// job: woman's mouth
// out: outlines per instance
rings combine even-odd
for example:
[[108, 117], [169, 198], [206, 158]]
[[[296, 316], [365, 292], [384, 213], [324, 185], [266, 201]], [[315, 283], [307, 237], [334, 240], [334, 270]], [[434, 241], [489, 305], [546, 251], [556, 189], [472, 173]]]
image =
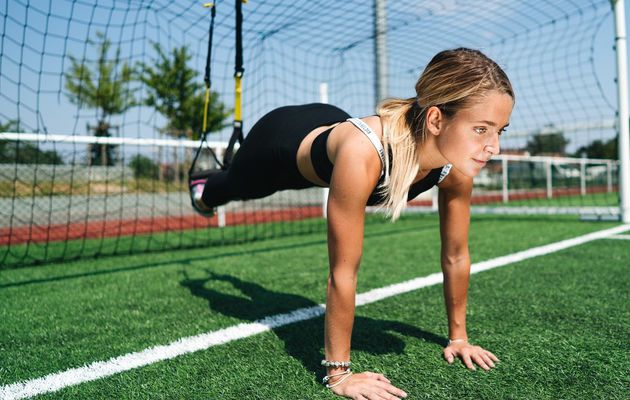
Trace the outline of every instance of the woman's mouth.
[[473, 159], [474, 161], [482, 167], [486, 165], [486, 161], [479, 160], [477, 159]]

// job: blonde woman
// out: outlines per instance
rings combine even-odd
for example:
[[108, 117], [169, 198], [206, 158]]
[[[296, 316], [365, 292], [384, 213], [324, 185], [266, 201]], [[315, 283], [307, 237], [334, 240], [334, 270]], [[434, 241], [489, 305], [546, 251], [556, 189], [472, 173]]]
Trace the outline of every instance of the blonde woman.
[[504, 71], [493, 61], [477, 50], [460, 48], [439, 52], [429, 63], [416, 84], [416, 97], [387, 100], [381, 104], [375, 116], [355, 119], [336, 107], [322, 104], [284, 107], [267, 114], [253, 127], [227, 171], [207, 171], [191, 176], [191, 197], [194, 209], [205, 215], [211, 215], [213, 208], [232, 200], [260, 198], [284, 189], [298, 189], [315, 186], [329, 186], [328, 213], [328, 243], [330, 270], [328, 282], [325, 323], [325, 358], [321, 363], [326, 369], [325, 384], [336, 394], [354, 399], [397, 399], [406, 397], [406, 392], [392, 385], [383, 375], [370, 372], [352, 373], [350, 365], [351, 335], [354, 321], [357, 274], [361, 259], [366, 205], [383, 205], [393, 220], [397, 219], [408, 200], [436, 185], [439, 189], [439, 206], [444, 294], [447, 312], [449, 341], [443, 352], [448, 363], [459, 357], [468, 369], [475, 369], [475, 364], [485, 370], [493, 368], [498, 360], [492, 353], [469, 342], [466, 327], [466, 312], [470, 265], [468, 242], [470, 202], [473, 179], [491, 158], [499, 153], [499, 137], [508, 124], [514, 102], [513, 89]]

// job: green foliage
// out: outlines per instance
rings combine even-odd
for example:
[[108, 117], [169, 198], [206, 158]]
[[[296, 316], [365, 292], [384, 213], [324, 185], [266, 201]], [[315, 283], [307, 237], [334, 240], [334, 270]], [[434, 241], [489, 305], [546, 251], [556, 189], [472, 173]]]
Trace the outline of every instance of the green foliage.
[[618, 159], [619, 154], [618, 151], [618, 134], [617, 136], [607, 141], [598, 140], [592, 141], [589, 145], [580, 147], [574, 154], [575, 157], [582, 157], [583, 153], [588, 158], [614, 159]]
[[566, 146], [570, 141], [564, 137], [564, 132], [556, 128], [552, 125], [548, 125], [537, 133], [527, 142], [526, 149], [531, 155], [564, 155], [565, 153]]
[[[153, 59], [150, 64], [141, 64], [142, 73], [141, 80], [147, 87], [147, 96], [143, 104], [153, 107], [168, 120], [164, 130], [173, 137], [185, 137], [190, 138], [203, 131], [203, 113], [205, 102], [205, 92], [198, 80], [197, 73], [187, 65], [191, 57], [186, 46], [174, 49], [170, 55], [166, 54], [158, 44], [154, 44], [154, 48], [157, 54], [157, 58]], [[218, 93], [211, 91], [209, 100], [208, 121], [207, 131], [218, 131], [223, 125], [230, 112], [218, 99]]]
[[[67, 95], [68, 99], [80, 108], [89, 108], [97, 110], [98, 120], [95, 130], [95, 137], [110, 137], [108, 120], [111, 116], [121, 114], [130, 108], [138, 104], [135, 98], [135, 90], [130, 86], [136, 77], [136, 71], [126, 62], [122, 62], [120, 58], [120, 48], [116, 49], [114, 59], [109, 58], [108, 54], [112, 43], [101, 33], [97, 32], [98, 43], [90, 42], [98, 51], [98, 61], [88, 63], [85, 59], [79, 61], [71, 55], [71, 69], [65, 74]], [[116, 161], [115, 145], [96, 144], [90, 146], [90, 164], [101, 165], [114, 165]]]
[[125, 62], [120, 61], [120, 47], [116, 50], [114, 58], [110, 59], [108, 55], [112, 43], [102, 34], [97, 32], [99, 43], [89, 42], [97, 48], [98, 58], [96, 62], [90, 62], [92, 66], [84, 59], [80, 61], [70, 55], [71, 65], [70, 70], [65, 74], [67, 94], [69, 100], [81, 108], [88, 108], [97, 109], [99, 113], [98, 120], [103, 122], [110, 116], [124, 113], [129, 108], [135, 106], [137, 102], [134, 97], [135, 90], [131, 88], [131, 84], [135, 77], [135, 70]]
[[42, 151], [37, 145], [26, 142], [0, 142], [0, 163], [5, 164], [54, 164], [59, 165], [63, 164], [63, 160], [57, 152], [53, 150]]
[[157, 179], [159, 172], [159, 166], [155, 163], [149, 158], [140, 154], [138, 154], [130, 160], [129, 165], [132, 169], [134, 173], [134, 177], [137, 179], [142, 178]]
[[6, 123], [0, 123], [0, 132], [15, 132], [19, 131], [19, 125], [16, 121], [12, 120], [11, 120]]
[[[7, 164], [54, 164], [58, 165], [63, 164], [63, 159], [56, 151], [52, 150], [44, 151], [39, 149], [37, 145], [28, 142], [10, 141], [0, 141], [0, 163]], [[19, 132], [19, 123], [15, 121], [9, 121], [6, 123], [0, 123], [0, 132]]]

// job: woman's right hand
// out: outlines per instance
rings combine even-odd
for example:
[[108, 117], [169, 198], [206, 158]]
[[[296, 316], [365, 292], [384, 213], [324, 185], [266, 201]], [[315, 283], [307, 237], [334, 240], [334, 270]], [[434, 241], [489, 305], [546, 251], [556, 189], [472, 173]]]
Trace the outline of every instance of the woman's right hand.
[[362, 372], [364, 373], [353, 374], [343, 382], [337, 386], [330, 388], [335, 394], [356, 400], [397, 400], [408, 397], [404, 391], [393, 386], [389, 380], [384, 375], [371, 372]]

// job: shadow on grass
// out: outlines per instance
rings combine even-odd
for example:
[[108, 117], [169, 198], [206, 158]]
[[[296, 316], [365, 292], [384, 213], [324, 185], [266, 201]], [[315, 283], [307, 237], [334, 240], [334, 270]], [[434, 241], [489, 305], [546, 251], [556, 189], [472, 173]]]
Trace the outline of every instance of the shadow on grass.
[[[272, 246], [256, 249], [218, 252], [214, 254], [197, 257], [177, 258], [172, 259], [162, 262], [133, 265], [95, 271], [71, 274], [19, 281], [4, 284], [0, 284], [0, 289], [52, 282], [95, 276], [124, 272], [128, 272], [165, 266], [170, 266], [178, 264], [189, 264], [209, 259], [210, 257], [215, 260], [221, 258], [240, 256], [248, 254], [254, 254], [265, 253], [275, 251], [289, 250], [317, 245], [321, 245], [326, 243], [326, 238], [316, 240], [308, 240], [298, 243]], [[431, 225], [419, 227], [415, 226], [403, 228], [391, 229], [387, 229], [386, 235], [404, 234], [412, 232], [435, 229], [437, 225], [431, 223]], [[365, 234], [365, 238], [382, 236], [384, 233], [380, 231], [378, 232], [369, 232]], [[113, 257], [128, 257], [128, 254], [123, 256], [110, 256]], [[31, 267], [34, 268], [46, 268], [46, 266], [41, 267]]]
[[[206, 270], [208, 276], [192, 280], [184, 270], [185, 278], [179, 283], [191, 291], [192, 295], [207, 300], [211, 310], [232, 317], [253, 322], [273, 315], [287, 313], [298, 309], [313, 307], [319, 305], [304, 296], [273, 291], [269, 290], [258, 284], [244, 281], [231, 275], [219, 274]], [[356, 316], [352, 339], [352, 349], [376, 355], [391, 354], [402, 354], [406, 344], [398, 335], [413, 337], [444, 346], [446, 339], [408, 324], [395, 321], [374, 319], [366, 317]], [[323, 357], [324, 329], [323, 316], [309, 320], [300, 322], [298, 326], [290, 324], [272, 329], [278, 338], [282, 340], [288, 354], [302, 363], [305, 368], [321, 378], [325, 371], [319, 364]], [[211, 288], [212, 282], [228, 282], [244, 296], [228, 294]]]

